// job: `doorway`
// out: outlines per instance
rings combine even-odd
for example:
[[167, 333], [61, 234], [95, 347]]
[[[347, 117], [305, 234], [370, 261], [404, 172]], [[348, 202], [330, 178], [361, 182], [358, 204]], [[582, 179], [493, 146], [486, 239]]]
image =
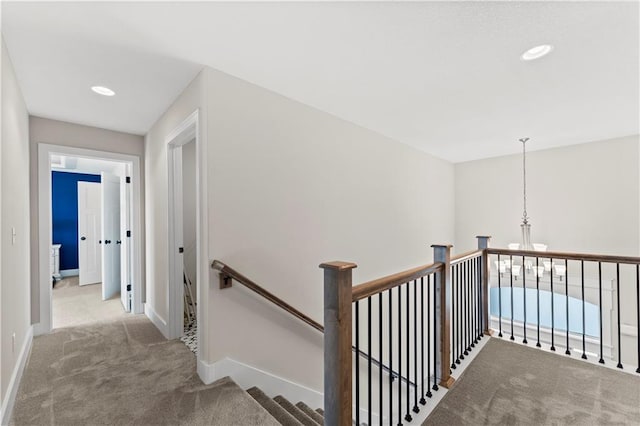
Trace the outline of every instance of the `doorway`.
[[81, 325], [93, 322], [115, 319], [130, 311], [129, 278], [128, 270], [130, 263], [126, 233], [131, 202], [127, 187], [126, 178], [131, 165], [127, 162], [89, 159], [63, 155], [51, 155], [52, 206], [52, 246], [58, 259], [51, 259], [54, 266], [52, 296], [52, 327], [56, 328]]
[[168, 290], [169, 310], [168, 333], [171, 338], [180, 338], [200, 360], [201, 354], [198, 345], [202, 331], [199, 322], [201, 317], [198, 305], [201, 295], [201, 281], [204, 258], [202, 252], [204, 244], [201, 240], [203, 233], [201, 208], [203, 209], [201, 199], [202, 183], [200, 161], [202, 150], [198, 135], [198, 111], [194, 111], [185, 121], [166, 137], [169, 178], [168, 193], [169, 239], [168, 243], [169, 277]]
[[[135, 156], [45, 144], [38, 145], [38, 266], [40, 289], [39, 300], [40, 322], [34, 327], [37, 334], [48, 333], [54, 327], [74, 325], [121, 316], [127, 312], [142, 313], [141, 240], [140, 159]], [[75, 212], [75, 221], [65, 217], [58, 221], [54, 214], [56, 204], [70, 215]], [[57, 232], [61, 222], [66, 224], [67, 239], [60, 242], [61, 233]], [[69, 184], [66, 189], [58, 186], [58, 177]], [[53, 318], [54, 310], [64, 315]], [[55, 248], [57, 259], [52, 257]], [[59, 263], [56, 270], [54, 259]]]

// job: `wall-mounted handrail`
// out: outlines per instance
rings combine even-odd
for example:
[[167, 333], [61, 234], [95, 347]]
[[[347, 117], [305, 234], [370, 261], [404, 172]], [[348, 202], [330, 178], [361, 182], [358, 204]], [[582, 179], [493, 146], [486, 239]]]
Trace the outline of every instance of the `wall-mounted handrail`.
[[[278, 297], [269, 292], [253, 281], [239, 272], [218, 260], [214, 260], [210, 266], [220, 272], [220, 288], [227, 288], [231, 287], [230, 279], [232, 279], [270, 301], [277, 306], [301, 320], [322, 333], [324, 333], [324, 326], [290, 305]], [[415, 383], [400, 375], [375, 359], [371, 359], [373, 364], [390, 374], [394, 379], [399, 377], [402, 381], [415, 387]], [[353, 347], [353, 352], [359, 353], [359, 356], [367, 358], [368, 354]]]
[[353, 287], [352, 294], [352, 302], [363, 299], [425, 276], [441, 271], [444, 265], [443, 263], [438, 262], [417, 267], [391, 275], [369, 281]]
[[220, 288], [227, 288], [231, 286], [230, 278], [275, 304], [277, 306], [306, 323], [320, 332], [324, 333], [324, 327], [320, 324], [311, 318], [268, 291], [237, 271], [225, 264], [215, 259], [210, 266], [214, 269], [220, 271]]
[[640, 264], [640, 257], [609, 255], [592, 254], [563, 252], [542, 251], [528, 250], [515, 250], [496, 248], [488, 248], [487, 253], [492, 254], [532, 257], [545, 258], [562, 259], [584, 261], [589, 261], [607, 263], [632, 264]]

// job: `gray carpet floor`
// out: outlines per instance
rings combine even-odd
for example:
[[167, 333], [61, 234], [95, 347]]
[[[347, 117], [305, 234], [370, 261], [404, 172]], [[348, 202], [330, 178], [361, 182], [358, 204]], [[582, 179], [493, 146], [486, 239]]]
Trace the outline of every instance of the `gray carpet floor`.
[[101, 283], [79, 286], [79, 276], [71, 276], [58, 281], [52, 290], [53, 328], [60, 328], [83, 325], [103, 321], [109, 321], [123, 318], [127, 316], [122, 306], [119, 293], [110, 299], [102, 301], [102, 287]]
[[504, 341], [493, 337], [464, 372], [462, 376], [422, 425], [481, 425], [485, 424], [522, 425], [640, 425], [640, 375], [629, 374], [602, 367], [591, 365], [581, 361]]
[[11, 421], [12, 425], [190, 425], [278, 425], [276, 421], [252, 398], [227, 377], [209, 385], [204, 385], [197, 376], [195, 355], [178, 340], [167, 341], [145, 316], [128, 316], [122, 319], [76, 327], [57, 329], [52, 334], [36, 337], [19, 389]]

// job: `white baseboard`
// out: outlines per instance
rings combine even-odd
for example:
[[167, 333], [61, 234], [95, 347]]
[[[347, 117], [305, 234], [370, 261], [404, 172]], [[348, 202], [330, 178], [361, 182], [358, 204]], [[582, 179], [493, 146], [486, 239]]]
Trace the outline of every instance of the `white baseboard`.
[[13, 370], [8, 386], [0, 411], [0, 424], [3, 426], [8, 425], [10, 420], [17, 393], [32, 345], [33, 337], [33, 327], [29, 326], [25, 339], [18, 357], [18, 360]]
[[144, 313], [162, 334], [165, 338], [169, 339], [168, 329], [166, 321], [156, 313], [152, 307], [148, 303], [144, 303]]
[[79, 269], [68, 269], [66, 270], [60, 270], [60, 274], [62, 277], [77, 276], [79, 275]]
[[51, 332], [51, 329], [44, 326], [42, 322], [31, 325], [33, 328], [33, 335], [36, 336], [47, 334]]
[[206, 385], [224, 377], [229, 376], [241, 387], [246, 390], [250, 387], [257, 386], [270, 397], [281, 395], [293, 402], [303, 401], [311, 407], [324, 407], [324, 398], [322, 393], [304, 386], [279, 377], [272, 374], [228, 358], [225, 358], [215, 363], [209, 364], [202, 361], [198, 362], [197, 370], [201, 379]]

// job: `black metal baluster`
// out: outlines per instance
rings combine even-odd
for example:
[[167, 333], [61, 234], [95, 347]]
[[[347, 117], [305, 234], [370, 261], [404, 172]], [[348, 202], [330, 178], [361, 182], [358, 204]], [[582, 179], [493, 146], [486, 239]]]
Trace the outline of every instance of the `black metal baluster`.
[[554, 259], [550, 258], [551, 269], [550, 278], [551, 303], [551, 345], [550, 350], [555, 351], [556, 349], [554, 345], [555, 338], [554, 325], [555, 321], [554, 308], [554, 297], [555, 295], [553, 287], [553, 279], [554, 275], [553, 266], [553, 260]]
[[451, 318], [452, 340], [452, 358], [451, 369], [456, 369], [457, 351], [456, 328], [456, 311], [457, 307], [456, 298], [456, 283], [457, 265], [451, 265], [452, 295]]
[[526, 325], [526, 263], [525, 256], [522, 257], [523, 285], [523, 305], [524, 303], [523, 310], [523, 344], [527, 344]]
[[475, 288], [474, 284], [475, 278], [475, 270], [473, 262], [469, 260], [464, 263], [468, 263], [470, 273], [468, 283], [470, 291], [470, 303], [471, 301], [470, 310], [470, 323], [471, 331], [470, 338], [471, 342], [470, 346], [475, 348], [475, 342], [477, 341], [476, 334], [476, 313], [475, 292]]
[[569, 278], [568, 269], [568, 261], [569, 260], [565, 259], [565, 288], [566, 296], [565, 300], [566, 310], [566, 348], [565, 355], [571, 355], [569, 344], [569, 305], [568, 282]]
[[468, 262], [464, 262], [466, 272], [465, 277], [465, 293], [466, 313], [466, 343], [467, 345], [466, 350], [471, 353], [472, 349], [472, 302], [470, 281], [471, 279], [471, 269], [469, 266]]
[[414, 405], [413, 410], [416, 414], [420, 411], [418, 405], [418, 390], [417, 386], [418, 380], [418, 356], [417, 325], [417, 280], [414, 280], [414, 287], [413, 296], [414, 302], [413, 306], [414, 326], [414, 381], [415, 385], [414, 394]]
[[635, 373], [640, 373], [640, 265], [636, 264], [636, 287], [637, 303], [636, 307], [637, 319], [637, 329], [639, 332], [637, 335], [637, 358], [638, 366]]
[[461, 320], [462, 324], [462, 332], [461, 347], [463, 350], [463, 354], [459, 356], [463, 360], [465, 355], [468, 355], [468, 312], [468, 304], [466, 284], [467, 282], [467, 265], [463, 262], [461, 265], [462, 273], [460, 282], [462, 302], [461, 304], [462, 310], [462, 316]]
[[402, 301], [401, 286], [398, 286], [398, 352], [398, 426], [402, 425], [402, 387], [401, 389], [402, 383], [402, 329]]
[[433, 299], [434, 303], [433, 316], [433, 327], [434, 331], [433, 346], [434, 375], [434, 383], [432, 389], [436, 391], [439, 389], [437, 382], [438, 382], [437, 360], [438, 346], [438, 326], [436, 304], [436, 284], [434, 279], [433, 286]]
[[355, 360], [356, 365], [355, 382], [355, 410], [356, 424], [360, 425], [360, 384], [359, 363], [360, 365], [359, 331], [359, 300], [355, 302], [355, 349], [356, 353]]
[[602, 322], [603, 318], [602, 313], [602, 266], [601, 262], [598, 262], [599, 292], [599, 324], [600, 356], [599, 363], [604, 364], [605, 362], [603, 358], [603, 326]]
[[406, 350], [406, 368], [407, 372], [406, 377], [406, 411], [405, 420], [409, 423], [412, 419], [410, 412], [410, 368], [410, 349], [411, 345], [410, 338], [410, 281], [405, 284], [406, 292], [405, 290], [406, 300]]
[[540, 258], [536, 257], [536, 298], [537, 302], [536, 307], [537, 305], [537, 340], [536, 347], [541, 348], [540, 339], [540, 296], [539, 298], [540, 292], [539, 288], [540, 276], [539, 263], [539, 259]]
[[368, 342], [368, 360], [368, 372], [367, 370], [368, 378], [368, 425], [372, 425], [372, 349], [372, 329], [371, 325], [372, 321], [372, 301], [371, 296], [367, 298], [368, 308], [367, 316], [368, 328], [368, 336], [367, 334]]
[[621, 320], [620, 289], [620, 264], [616, 262], [616, 284], [617, 306], [617, 333], [618, 341], [617, 339], [618, 355], [618, 361], [617, 368], [623, 369], [621, 361], [621, 329], [620, 331], [621, 324]]
[[471, 346], [476, 347], [475, 343], [478, 343], [478, 305], [476, 302], [476, 294], [477, 290], [476, 285], [476, 278], [478, 274], [475, 263], [471, 259], [468, 261], [471, 268], [471, 304], [473, 316], [472, 328], [473, 334], [470, 336], [474, 339], [471, 342]]
[[461, 286], [461, 264], [456, 265], [457, 271], [457, 311], [457, 354], [456, 364], [460, 364], [464, 357], [462, 353], [463, 349], [462, 330], [462, 319], [463, 311], [462, 307]]
[[586, 352], [586, 330], [585, 307], [585, 295], [584, 272], [584, 260], [581, 260], [581, 285], [582, 307], [582, 349], [583, 353], [581, 357], [583, 359], [587, 359]]
[[[500, 261], [500, 255], [497, 256], [498, 262], [498, 297], [499, 301], [498, 305], [499, 311], [499, 332], [498, 336], [503, 338], [502, 329], [502, 300], [501, 283], [501, 279], [502, 273], [500, 269], [501, 264]], [[505, 270], [506, 272], [506, 267]]]
[[432, 397], [431, 388], [431, 374], [430, 376], [431, 368], [431, 331], [432, 323], [430, 313], [431, 308], [430, 297], [430, 290], [432, 279], [430, 274], [427, 278], [427, 323], [427, 355], [427, 389], [426, 396], [430, 398]]
[[424, 358], [425, 354], [424, 349], [424, 342], [425, 338], [424, 333], [424, 325], [425, 327], [424, 318], [424, 277], [421, 277], [421, 288], [420, 292], [421, 308], [421, 389], [420, 396], [421, 394], [420, 402], [423, 406], [426, 404], [425, 396], [424, 375], [425, 377]]
[[510, 283], [510, 325], [511, 329], [510, 340], [516, 340], [514, 339], [513, 330], [514, 330], [513, 323], [514, 318], [513, 287], [513, 264], [512, 257], [510, 254], [510, 264], [511, 266]]
[[478, 339], [481, 340], [483, 335], [484, 325], [484, 317], [483, 312], [484, 308], [482, 288], [482, 272], [483, 274], [482, 265], [482, 257], [477, 257], [476, 260], [477, 265], [476, 266], [478, 271], [476, 284], [477, 288], [478, 296]]
[[383, 316], [383, 294], [381, 291], [378, 295], [378, 305], [379, 313], [378, 317], [379, 331], [379, 369], [379, 412], [379, 424], [382, 426], [383, 422], [383, 367]]
[[388, 314], [389, 336], [389, 346], [388, 344], [389, 352], [389, 418], [389, 425], [393, 426], [393, 379], [394, 381], [393, 372], [393, 342], [392, 337], [393, 333], [392, 314], [393, 307], [392, 300], [392, 289], [388, 289]]

